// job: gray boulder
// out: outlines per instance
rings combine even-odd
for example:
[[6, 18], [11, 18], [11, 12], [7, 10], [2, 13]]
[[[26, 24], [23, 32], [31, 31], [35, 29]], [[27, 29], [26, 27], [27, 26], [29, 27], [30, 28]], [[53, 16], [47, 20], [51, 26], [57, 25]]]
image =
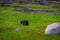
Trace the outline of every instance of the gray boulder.
[[54, 35], [60, 33], [60, 23], [51, 23], [53, 24], [49, 24], [45, 30], [45, 34], [50, 35]]

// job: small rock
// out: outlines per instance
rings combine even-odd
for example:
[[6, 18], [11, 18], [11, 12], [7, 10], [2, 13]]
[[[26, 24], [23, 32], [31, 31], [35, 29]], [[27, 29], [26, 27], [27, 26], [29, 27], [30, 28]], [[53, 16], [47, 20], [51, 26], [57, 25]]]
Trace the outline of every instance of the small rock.
[[16, 28], [16, 31], [22, 30], [22, 28]]

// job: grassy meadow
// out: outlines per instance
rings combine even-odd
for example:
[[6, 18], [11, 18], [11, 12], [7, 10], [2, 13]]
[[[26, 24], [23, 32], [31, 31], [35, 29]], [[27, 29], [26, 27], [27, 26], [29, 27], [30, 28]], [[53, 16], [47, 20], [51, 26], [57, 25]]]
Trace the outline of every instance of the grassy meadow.
[[[44, 13], [46, 14], [38, 13], [32, 13], [18, 12], [14, 11], [13, 8], [9, 7], [5, 7], [7, 8], [0, 8], [0, 40], [60, 40], [60, 34], [52, 36], [53, 35], [46, 35], [45, 36], [44, 31], [48, 24], [58, 22], [60, 22], [60, 15], [55, 15], [60, 13], [56, 12], [58, 13]], [[29, 26], [25, 26], [21, 24], [20, 23], [21, 20], [28, 20], [29, 22]], [[17, 27], [22, 28], [22, 30], [16, 31], [16, 28], [19, 28]]]

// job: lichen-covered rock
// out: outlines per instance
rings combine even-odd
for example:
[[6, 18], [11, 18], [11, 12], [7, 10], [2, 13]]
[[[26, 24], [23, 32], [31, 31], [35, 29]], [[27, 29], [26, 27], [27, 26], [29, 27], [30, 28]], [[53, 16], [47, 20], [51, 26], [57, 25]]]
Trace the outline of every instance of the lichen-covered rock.
[[53, 24], [49, 24], [45, 30], [45, 34], [50, 35], [54, 35], [60, 33], [60, 23], [51, 23]]

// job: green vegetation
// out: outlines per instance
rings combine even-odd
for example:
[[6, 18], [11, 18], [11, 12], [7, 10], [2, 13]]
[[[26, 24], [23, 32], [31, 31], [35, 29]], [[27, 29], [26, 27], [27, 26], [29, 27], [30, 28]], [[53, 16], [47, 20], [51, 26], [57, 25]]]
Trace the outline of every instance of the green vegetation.
[[[60, 9], [60, 5], [56, 4], [46, 5], [34, 4], [22, 4], [24, 5], [20, 4], [19, 6], [29, 6], [31, 8], [29, 9], [40, 10], [46, 9], [51, 10], [58, 10], [59, 7]], [[56, 6], [56, 7], [55, 8], [55, 6]]]
[[[49, 35], [45, 35], [44, 32], [45, 29], [48, 24], [56, 22], [60, 22], [60, 15], [54, 15], [56, 14], [60, 14], [58, 13], [44, 13], [46, 14], [38, 13], [30, 13], [20, 12], [16, 12], [12, 9], [14, 8], [7, 7], [9, 8], [0, 8], [0, 40], [60, 40], [60, 34], [53, 36]], [[20, 21], [23, 20], [25, 19], [29, 21], [29, 26], [25, 26], [20, 24]], [[15, 29], [18, 27], [23, 28], [23, 30], [16, 31]]]

